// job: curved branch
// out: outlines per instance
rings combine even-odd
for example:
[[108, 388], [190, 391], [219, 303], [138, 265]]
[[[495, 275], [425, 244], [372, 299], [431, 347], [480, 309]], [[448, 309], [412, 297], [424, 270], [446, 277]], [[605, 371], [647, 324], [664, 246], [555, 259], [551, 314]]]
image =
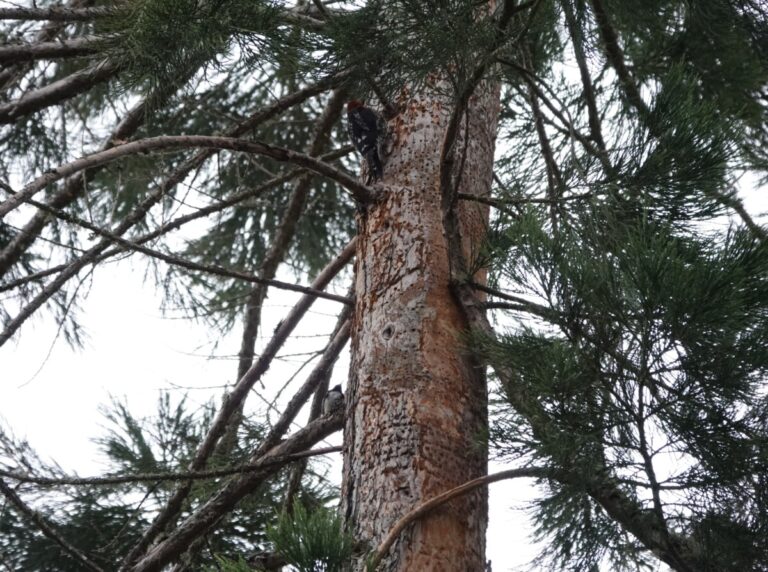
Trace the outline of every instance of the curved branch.
[[457, 497], [461, 496], [479, 487], [503, 480], [519, 478], [543, 478], [551, 476], [552, 471], [546, 468], [536, 467], [530, 467], [503, 471], [474, 479], [438, 495], [424, 502], [410, 511], [398, 520], [384, 539], [377, 548], [367, 566], [368, 572], [373, 572], [402, 532], [406, 527], [434, 509]]
[[[225, 132], [225, 136], [238, 137], [286, 110], [324, 91], [339, 81], [344, 74], [338, 74], [326, 78], [283, 97], [254, 113]], [[0, 253], [0, 276], [6, 273], [11, 265], [15, 263], [45, 225], [47, 218], [44, 212], [38, 211]], [[81, 194], [89, 178], [96, 170], [92, 168], [65, 181], [62, 188], [53, 194], [48, 205], [56, 208], [62, 208], [69, 204]], [[216, 149], [204, 149], [185, 161], [168, 176], [160, 186], [161, 191], [157, 196], [158, 200], [186, 177], [188, 173], [202, 165], [205, 161], [216, 153]], [[113, 141], [125, 139], [133, 135], [143, 120], [146, 104], [145, 100], [132, 109], [123, 121], [119, 124], [108, 138], [100, 150], [102, 151], [113, 147]], [[277, 184], [284, 181], [280, 177]], [[327, 160], [331, 155], [322, 157]]]
[[293, 163], [327, 177], [335, 181], [348, 190], [357, 201], [366, 204], [375, 201], [375, 191], [361, 183], [351, 176], [314, 157], [288, 149], [254, 141], [229, 137], [189, 135], [190, 136], [161, 136], [134, 141], [92, 154], [61, 166], [44, 174], [33, 181], [13, 196], [0, 204], [0, 220], [8, 213], [51, 183], [89, 168], [106, 164], [122, 157], [160, 150], [169, 150], [194, 147], [224, 149], [267, 156], [277, 161]]

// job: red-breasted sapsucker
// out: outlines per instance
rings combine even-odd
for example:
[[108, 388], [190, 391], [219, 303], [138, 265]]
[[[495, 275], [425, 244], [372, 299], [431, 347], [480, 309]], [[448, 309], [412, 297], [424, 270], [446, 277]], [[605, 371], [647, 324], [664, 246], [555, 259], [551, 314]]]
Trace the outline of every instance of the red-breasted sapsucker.
[[383, 117], [357, 100], [352, 100], [347, 105], [347, 125], [349, 137], [357, 150], [364, 158], [368, 167], [368, 183], [381, 179], [383, 175], [382, 155], [387, 135], [387, 124]]

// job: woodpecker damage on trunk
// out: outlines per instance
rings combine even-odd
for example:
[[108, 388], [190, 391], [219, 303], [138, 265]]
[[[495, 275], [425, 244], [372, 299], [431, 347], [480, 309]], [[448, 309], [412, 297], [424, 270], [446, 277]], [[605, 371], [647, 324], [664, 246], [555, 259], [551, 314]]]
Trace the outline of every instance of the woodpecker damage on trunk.
[[[434, 78], [422, 93], [402, 95], [399, 115], [389, 122], [391, 145], [383, 180], [386, 191], [381, 201], [361, 215], [356, 267], [356, 303], [353, 323], [351, 367], [346, 399], [345, 458], [342, 501], [348, 528], [363, 545], [374, 549], [397, 519], [424, 500], [486, 473], [487, 396], [484, 372], [463, 349], [462, 334], [467, 330], [465, 321], [450, 291], [450, 273], [440, 207], [440, 154], [453, 106], [438, 78]], [[485, 569], [486, 490], [475, 491], [436, 510], [404, 532], [382, 563], [380, 570], [415, 571], [479, 571]], [[471, 99], [458, 136], [453, 177], [460, 192], [486, 196], [490, 192], [499, 102], [498, 86], [483, 83]], [[471, 262], [487, 228], [488, 208], [478, 203], [463, 203], [458, 206], [464, 255]], [[352, 569], [364, 570], [362, 558]], [[484, 280], [483, 272], [475, 280]]]

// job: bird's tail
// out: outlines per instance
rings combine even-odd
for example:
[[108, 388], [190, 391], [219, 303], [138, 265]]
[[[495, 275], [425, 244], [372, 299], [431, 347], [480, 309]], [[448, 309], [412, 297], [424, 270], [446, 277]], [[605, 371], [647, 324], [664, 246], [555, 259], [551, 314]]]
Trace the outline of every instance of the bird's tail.
[[383, 177], [383, 167], [379, 156], [375, 148], [369, 151], [366, 155], [366, 161], [368, 166], [369, 172], [369, 178], [374, 181], [379, 180]]

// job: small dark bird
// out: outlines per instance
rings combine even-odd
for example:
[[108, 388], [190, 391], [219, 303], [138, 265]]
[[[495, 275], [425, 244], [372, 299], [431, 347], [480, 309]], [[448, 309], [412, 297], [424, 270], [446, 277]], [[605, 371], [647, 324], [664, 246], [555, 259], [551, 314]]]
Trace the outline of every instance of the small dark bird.
[[383, 167], [381, 158], [387, 133], [387, 124], [382, 116], [366, 106], [360, 100], [353, 100], [347, 103], [347, 127], [349, 136], [357, 151], [362, 155], [368, 166], [368, 182], [379, 180], [383, 175]]
[[323, 415], [328, 415], [333, 413], [339, 408], [343, 407], [344, 401], [344, 396], [341, 389], [341, 385], [336, 385], [327, 392], [322, 404], [322, 409]]

